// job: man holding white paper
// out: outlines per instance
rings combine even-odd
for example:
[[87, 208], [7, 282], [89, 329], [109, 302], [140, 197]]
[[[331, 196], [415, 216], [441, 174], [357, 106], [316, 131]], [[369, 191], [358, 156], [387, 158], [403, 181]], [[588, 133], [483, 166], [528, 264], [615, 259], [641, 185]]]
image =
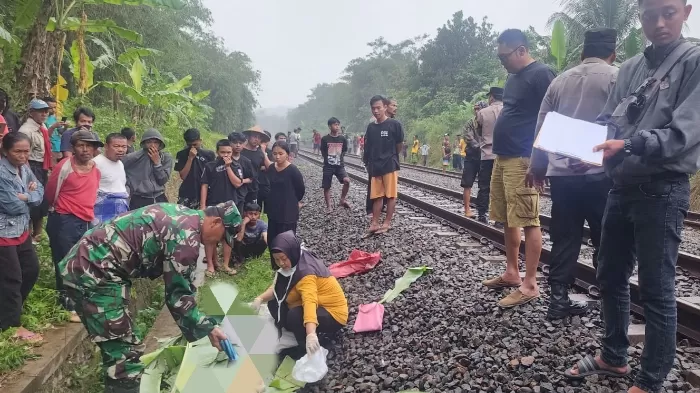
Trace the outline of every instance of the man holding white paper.
[[[542, 187], [545, 177], [549, 179], [552, 203], [550, 233], [553, 242], [550, 260], [550, 273], [548, 277], [551, 293], [550, 303], [547, 318], [551, 320], [587, 313], [588, 303], [570, 301], [568, 293], [570, 287], [574, 282], [574, 270], [580, 253], [584, 221], [588, 222], [590, 229], [590, 237], [594, 247], [593, 264], [597, 267], [597, 256], [600, 243], [602, 219], [611, 182], [605, 174], [603, 166], [594, 166], [573, 158], [569, 158], [534, 148], [528, 173], [528, 185]], [[540, 109], [537, 130], [539, 135], [546, 116], [559, 114], [593, 123], [604, 108], [615, 81], [618, 70], [614, 65], [617, 32], [613, 28], [592, 29], [585, 33], [581, 64], [563, 73], [553, 80], [547, 91]], [[557, 137], [567, 138], [567, 130], [557, 129]]]

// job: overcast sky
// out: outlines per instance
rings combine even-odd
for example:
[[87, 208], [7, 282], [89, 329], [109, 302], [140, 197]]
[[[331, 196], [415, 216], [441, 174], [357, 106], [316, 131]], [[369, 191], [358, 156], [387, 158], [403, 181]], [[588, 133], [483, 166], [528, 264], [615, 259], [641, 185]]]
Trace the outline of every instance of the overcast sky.
[[[380, 36], [393, 43], [425, 33], [432, 35], [460, 8], [466, 16], [471, 16], [479, 21], [486, 15], [497, 31], [507, 28], [526, 28], [532, 24], [540, 34], [548, 33], [545, 28], [547, 17], [559, 9], [560, 0], [305, 0], [202, 0], [214, 15], [214, 33], [224, 38], [227, 49], [245, 52], [253, 61], [254, 67], [261, 72], [261, 89], [258, 99], [263, 109], [281, 106], [294, 107], [304, 102], [311, 89], [318, 83], [337, 81], [348, 62], [369, 52], [366, 44]], [[696, 36], [700, 25], [700, 9], [695, 9], [689, 18], [690, 35]]]

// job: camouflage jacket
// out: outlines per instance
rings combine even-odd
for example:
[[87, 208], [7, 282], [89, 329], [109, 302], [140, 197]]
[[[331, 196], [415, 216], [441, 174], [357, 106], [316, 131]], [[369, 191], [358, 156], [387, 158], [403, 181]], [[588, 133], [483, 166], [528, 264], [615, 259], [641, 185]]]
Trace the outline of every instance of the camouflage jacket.
[[172, 315], [188, 341], [194, 341], [207, 336], [216, 324], [216, 320], [208, 317], [198, 310], [195, 299], [195, 282], [199, 278], [196, 269], [203, 257], [200, 230], [204, 212], [190, 209], [174, 204], [162, 203], [138, 209], [101, 224], [88, 231], [60, 263], [59, 267], [66, 286], [85, 294], [100, 292], [101, 287], [117, 284], [127, 285], [134, 278], [157, 278], [162, 275], [165, 283], [166, 303]]

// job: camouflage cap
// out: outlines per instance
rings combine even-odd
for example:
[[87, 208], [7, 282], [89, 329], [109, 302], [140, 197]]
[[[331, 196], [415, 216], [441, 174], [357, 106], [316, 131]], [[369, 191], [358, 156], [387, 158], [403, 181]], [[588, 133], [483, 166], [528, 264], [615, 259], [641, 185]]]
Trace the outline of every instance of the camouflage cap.
[[225, 230], [225, 239], [229, 246], [233, 247], [235, 238], [237, 234], [237, 229], [242, 221], [240, 213], [233, 201], [222, 203], [214, 206], [210, 206], [205, 209], [205, 216], [218, 217], [222, 219]]

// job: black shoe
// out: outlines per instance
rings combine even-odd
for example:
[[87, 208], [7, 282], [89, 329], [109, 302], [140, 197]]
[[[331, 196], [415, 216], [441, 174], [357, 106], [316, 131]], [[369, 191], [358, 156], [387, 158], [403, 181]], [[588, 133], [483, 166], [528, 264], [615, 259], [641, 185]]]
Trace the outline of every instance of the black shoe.
[[122, 379], [118, 380], [107, 378], [105, 380], [105, 393], [140, 393], [140, 381], [136, 380], [128, 379]]
[[584, 314], [588, 312], [589, 308], [588, 304], [584, 302], [580, 302], [570, 301], [568, 293], [569, 286], [567, 285], [556, 283], [551, 283], [550, 288], [551, 294], [550, 303], [547, 315], [547, 320], [552, 320], [563, 319], [567, 317]]
[[488, 224], [488, 220], [486, 216], [487, 215], [482, 215], [480, 214], [477, 219], [480, 222], [486, 224]]

